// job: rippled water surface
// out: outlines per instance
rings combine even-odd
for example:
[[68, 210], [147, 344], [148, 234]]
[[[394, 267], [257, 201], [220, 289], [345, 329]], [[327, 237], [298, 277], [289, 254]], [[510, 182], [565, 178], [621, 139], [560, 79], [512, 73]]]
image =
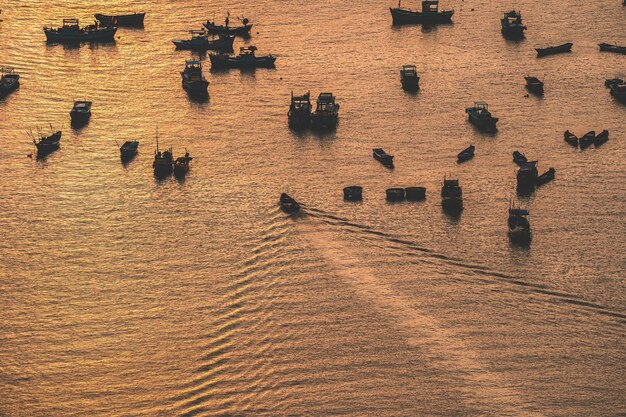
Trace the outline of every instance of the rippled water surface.
[[[610, 98], [603, 79], [626, 74], [626, 56], [598, 52], [599, 41], [626, 45], [626, 8], [617, 1], [446, 1], [455, 11], [454, 24], [428, 29], [418, 26], [392, 27], [387, 3], [376, 1], [253, 1], [5, 1], [0, 6], [0, 65], [14, 66], [22, 76], [20, 90], [0, 101], [0, 204], [2, 214], [0, 261], [0, 416], [344, 415], [477, 415], [614, 416], [626, 414], [625, 190], [626, 108]], [[211, 72], [206, 61], [210, 98], [205, 102], [192, 102], [181, 88], [179, 72], [192, 53], [176, 51], [170, 41], [212, 17], [222, 19], [227, 9], [255, 22], [252, 39], [234, 45], [252, 45], [278, 56], [276, 70]], [[74, 16], [87, 23], [94, 12], [147, 11], [145, 29], [119, 29], [114, 45], [47, 46], [41, 27]], [[329, 134], [295, 133], [286, 126], [290, 92], [334, 92], [341, 106], [339, 127]], [[177, 157], [186, 147], [194, 158], [187, 179], [156, 181], [151, 168], [157, 127], [162, 147], [171, 144]], [[539, 160], [540, 170], [555, 167], [557, 178], [528, 197], [516, 196], [513, 149]], [[529, 248], [512, 245], [505, 230], [510, 200], [530, 209], [534, 238]], [[60, 149], [42, 161], [26, 157], [35, 151], [26, 131], [50, 124], [64, 131]], [[460, 178], [466, 207], [459, 219], [442, 213], [438, 189], [445, 174]], [[497, 135], [480, 134], [465, 121], [464, 107], [483, 99], [500, 120]], [[522, 42], [507, 42], [500, 34], [499, 17], [509, 8], [521, 9], [529, 31]], [[579, 151], [562, 142], [565, 128], [578, 134], [609, 129], [611, 138], [603, 147]], [[426, 186], [425, 202], [391, 204], [384, 201], [384, 189], [393, 186]], [[93, 116], [86, 128], [71, 129], [68, 112], [74, 99], [93, 100]], [[401, 90], [397, 71], [405, 63], [417, 64], [423, 89], [415, 96]], [[301, 215], [289, 218], [278, 209], [277, 199], [284, 190], [306, 205]], [[137, 159], [122, 166], [116, 144], [132, 138], [141, 142]], [[573, 53], [537, 59], [533, 48], [573, 41]], [[537, 75], [546, 81], [545, 97], [526, 97], [523, 75]], [[396, 168], [390, 171], [372, 159], [371, 148], [380, 146], [395, 154]], [[342, 201], [343, 186], [364, 185], [364, 201], [355, 205]], [[477, 146], [474, 160], [457, 165], [456, 153], [470, 144]]]

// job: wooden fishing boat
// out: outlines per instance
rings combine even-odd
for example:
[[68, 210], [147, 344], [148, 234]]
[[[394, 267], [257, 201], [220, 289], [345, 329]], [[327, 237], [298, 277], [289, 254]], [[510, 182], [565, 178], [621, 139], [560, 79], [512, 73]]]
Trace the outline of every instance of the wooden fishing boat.
[[129, 161], [137, 155], [139, 143], [138, 141], [125, 141], [120, 148], [120, 156], [123, 161]]
[[600, 43], [599, 45], [600, 51], [617, 53], [622, 54], [626, 54], [626, 46], [622, 46], [614, 45], [606, 43]]
[[102, 25], [109, 26], [114, 26], [118, 27], [123, 26], [127, 26], [131, 27], [136, 26], [143, 26], [144, 24], [145, 13], [138, 13], [126, 14], [114, 15], [100, 14], [98, 13], [94, 15], [95, 19], [99, 21]]
[[531, 227], [528, 219], [529, 211], [524, 209], [509, 207], [508, 228], [508, 233], [511, 239], [516, 241], [527, 242], [531, 240]]
[[534, 48], [537, 52], [537, 56], [540, 57], [557, 54], [570, 52], [573, 45], [573, 43], [566, 43], [561, 45], [551, 47], [541, 48]]
[[508, 11], [510, 12], [505, 12], [501, 21], [501, 31], [504, 37], [510, 39], [520, 39], [524, 37], [524, 32], [527, 28], [523, 25], [522, 21], [521, 12], [513, 11]]
[[118, 27], [110, 26], [99, 26], [98, 24], [90, 25], [80, 28], [78, 19], [63, 19], [63, 26], [54, 28], [52, 27], [43, 27], [48, 42], [70, 43], [75, 42], [103, 42], [114, 41], [114, 36]]
[[516, 175], [517, 182], [517, 186], [518, 190], [532, 190], [535, 186], [538, 175], [537, 165], [538, 161], [529, 161], [521, 165]]
[[405, 199], [405, 192], [404, 188], [390, 188], [386, 190], [386, 197], [387, 201], [394, 202], [404, 201]]
[[174, 175], [179, 178], [184, 177], [188, 173], [190, 166], [190, 162], [193, 158], [190, 156], [189, 152], [186, 151], [184, 156], [176, 158], [174, 162], [173, 167]]
[[421, 201], [425, 199], [426, 197], [426, 188], [424, 187], [406, 187], [405, 190], [405, 194], [406, 200], [411, 201]]
[[569, 144], [575, 147], [578, 147], [579, 140], [577, 136], [569, 131], [570, 130], [566, 130], [564, 133], [564, 140]]
[[445, 11], [439, 11], [439, 0], [426, 0], [422, 1], [422, 11], [414, 11], [410, 9], [403, 9], [401, 6], [401, 0], [399, 0], [397, 8], [390, 8], [393, 25], [414, 24], [430, 24], [428, 25], [451, 23], [451, 19], [454, 13], [454, 10]]
[[544, 94], [544, 83], [536, 77], [530, 76], [525, 76], [524, 78], [526, 82], [526, 87], [528, 91], [536, 95], [540, 96]]
[[518, 151], [514, 151], [513, 154], [513, 162], [520, 166], [528, 162], [527, 157], [522, 153]]
[[609, 140], [609, 131], [607, 130], [603, 130], [600, 134], [596, 135], [594, 139], [594, 145], [596, 146], [600, 146]]
[[394, 156], [387, 153], [381, 148], [374, 148], [373, 151], [373, 157], [384, 165], [384, 166], [389, 167], [393, 167], [393, 160]]
[[545, 172], [537, 177], [536, 181], [536, 185], [542, 185], [547, 183], [551, 181], [555, 178], [555, 169], [551, 167]]
[[624, 104], [626, 104], [626, 83], [622, 82], [620, 83], [613, 83], [609, 86], [610, 90], [610, 93], [615, 99]]
[[282, 193], [280, 197], [279, 203], [281, 208], [284, 212], [289, 214], [297, 212], [300, 210], [300, 206], [298, 202], [287, 194], [286, 193]]
[[160, 151], [159, 148], [158, 132], [157, 131], [156, 140], [156, 147], [154, 159], [153, 164], [153, 169], [155, 177], [159, 178], [163, 178], [168, 176], [172, 174], [173, 170], [173, 155], [172, 148], [167, 149], [164, 151]]
[[402, 69], [400, 70], [400, 74], [401, 84], [404, 90], [409, 91], [417, 91], [419, 88], [419, 84], [420, 78], [417, 73], [415, 65], [403, 65]]
[[75, 101], [72, 108], [70, 112], [71, 122], [72, 126], [81, 126], [85, 124], [89, 121], [91, 114], [92, 101]]
[[579, 145], [581, 149], [584, 149], [594, 144], [595, 138], [595, 131], [591, 131], [582, 136], [579, 140]]
[[460, 212], [463, 208], [462, 188], [459, 184], [458, 179], [448, 179], [444, 178], [444, 180], [441, 191], [442, 202], [442, 206], [444, 210], [451, 212]]
[[8, 95], [19, 87], [19, 82], [20, 76], [15, 72], [13, 68], [0, 68], [0, 98], [6, 97]]
[[209, 56], [211, 64], [213, 68], [238, 68], [242, 69], [263, 68], [274, 68], [276, 57], [270, 54], [262, 56], [256, 56], [255, 51], [258, 49], [254, 46], [242, 47], [240, 49], [239, 55], [235, 56], [230, 54], [216, 53], [211, 53]]
[[492, 133], [497, 130], [496, 125], [499, 119], [492, 116], [488, 109], [488, 103], [480, 101], [476, 101], [473, 107], [466, 108], [465, 110], [468, 115], [468, 119], [470, 123], [474, 124], [478, 129], [483, 131]]
[[457, 159], [459, 163], [467, 161], [473, 158], [474, 157], [475, 145], [471, 145], [462, 151], [457, 155]]
[[358, 201], [362, 200], [362, 197], [363, 187], [359, 186], [348, 186], [343, 189], [344, 197], [345, 200], [352, 201]]
[[234, 35], [246, 37], [250, 37], [250, 31], [253, 25], [254, 24], [249, 23], [249, 19], [245, 18], [241, 19], [237, 18], [241, 21], [241, 25], [233, 26], [230, 25], [230, 15], [228, 12], [224, 25], [218, 25], [215, 21], [207, 20], [203, 25], [210, 33], [221, 34]]
[[336, 101], [335, 96], [329, 92], [323, 92], [319, 94], [316, 104], [316, 110], [311, 115], [311, 123], [313, 128], [318, 129], [333, 129], [337, 124], [340, 105]]
[[38, 139], [33, 139], [33, 143], [34, 143], [37, 149], [37, 153], [38, 157], [45, 156], [59, 148], [62, 134], [61, 130], [55, 132], [51, 127], [51, 134], [47, 135], [40, 133]]
[[209, 81], [204, 76], [202, 72], [202, 64], [200, 60], [186, 60], [185, 67], [181, 73], [182, 83], [182, 87], [190, 94], [204, 95], [208, 94]]
[[305, 127], [309, 125], [311, 119], [312, 107], [310, 99], [310, 91], [300, 96], [294, 96], [293, 91], [291, 93], [291, 101], [288, 113], [288, 120], [289, 126], [296, 128]]
[[235, 37], [232, 35], [220, 35], [217, 39], [209, 40], [207, 32], [203, 30], [190, 30], [191, 39], [182, 40], [180, 39], [173, 39], [172, 41], [177, 49], [185, 50], [204, 51], [211, 50], [228, 51], [232, 51]]

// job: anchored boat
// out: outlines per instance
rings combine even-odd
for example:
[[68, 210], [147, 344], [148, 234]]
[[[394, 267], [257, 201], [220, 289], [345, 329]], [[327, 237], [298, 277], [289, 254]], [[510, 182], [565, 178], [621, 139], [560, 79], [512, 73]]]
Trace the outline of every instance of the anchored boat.
[[173, 153], [171, 147], [162, 152], [159, 150], [158, 131], [157, 133], [156, 140], [157, 146], [153, 163], [153, 167], [154, 175], [158, 178], [163, 178], [172, 174], [173, 170]]
[[610, 93], [615, 99], [624, 104], [626, 104], [626, 84], [622, 81], [620, 82], [616, 82], [610, 83], [609, 87], [610, 89]]
[[72, 126], [81, 126], [85, 124], [89, 121], [91, 114], [92, 101], [75, 101], [72, 108], [70, 112], [71, 122]]
[[338, 114], [340, 105], [336, 103], [334, 95], [328, 92], [323, 92], [319, 94], [317, 101], [316, 110], [311, 115], [312, 128], [323, 129], [335, 127], [338, 121]]
[[288, 113], [288, 120], [289, 126], [298, 128], [307, 126], [310, 122], [312, 110], [312, 107], [310, 99], [310, 91], [301, 96], [294, 96], [293, 91], [291, 93], [291, 102]]
[[173, 169], [175, 177], [181, 178], [185, 176], [188, 172], [190, 167], [190, 162], [193, 158], [190, 156], [189, 152], [186, 151], [184, 156], [177, 158], [174, 162]]
[[595, 131], [590, 131], [583, 136], [579, 139], [579, 143], [580, 149], [584, 149], [594, 144], [595, 138]]
[[33, 142], [37, 149], [37, 153], [38, 157], [42, 157], [58, 149], [60, 145], [60, 140], [62, 135], [62, 131], [54, 131], [51, 126], [51, 135], [46, 135], [40, 132], [37, 139], [33, 138]]
[[287, 194], [286, 193], [282, 193], [280, 197], [279, 203], [281, 208], [284, 212], [289, 214], [297, 212], [300, 210], [300, 206], [298, 202]]
[[521, 165], [516, 175], [517, 183], [517, 189], [522, 191], [526, 190], [530, 190], [534, 189], [538, 175], [537, 165], [538, 161], [529, 161]]
[[393, 160], [394, 156], [385, 152], [384, 149], [380, 148], [374, 148], [373, 151], [373, 157], [380, 162], [385, 166], [390, 168], [393, 167]]
[[540, 57], [557, 54], [570, 52], [573, 45], [573, 43], [566, 43], [561, 45], [551, 47], [541, 48], [534, 48], [537, 52], [537, 56]]
[[545, 184], [551, 181], [555, 178], [555, 169], [551, 167], [545, 172], [537, 177], [536, 181], [536, 185], [540, 186], [541, 185]]
[[363, 187], [359, 186], [348, 186], [343, 189], [344, 197], [345, 200], [352, 201], [358, 201], [362, 200], [362, 197]]
[[207, 95], [209, 82], [204, 76], [202, 72], [202, 64], [200, 60], [186, 60], [184, 71], [181, 72], [182, 86], [189, 94], [198, 94]]
[[594, 144], [596, 146], [600, 146], [609, 140], [609, 131], [607, 130], [603, 130], [601, 133], [596, 136], [595, 135]]
[[528, 219], [529, 211], [524, 209], [509, 207], [508, 228], [508, 234], [512, 240], [527, 242], [531, 239], [531, 227]]
[[414, 11], [410, 9], [403, 9], [401, 6], [401, 0], [399, 0], [397, 8], [390, 8], [393, 25], [412, 24], [432, 24], [451, 23], [451, 19], [454, 13], [454, 10], [444, 11], [439, 11], [439, 0], [426, 0], [422, 1], [422, 11]]
[[444, 180], [441, 191], [442, 202], [442, 206], [444, 210], [451, 212], [460, 212], [463, 208], [462, 189], [459, 183], [458, 179], [448, 179], [444, 178]]
[[230, 25], [230, 15], [228, 12], [224, 25], [219, 25], [214, 21], [207, 20], [203, 25], [209, 32], [217, 34], [221, 34], [234, 35], [240, 36], [249, 37], [250, 31], [253, 25], [249, 23], [249, 19], [245, 18], [241, 19], [237, 18], [241, 21], [241, 25], [233, 26]]
[[544, 94], [544, 83], [536, 77], [530, 76], [525, 76], [524, 78], [526, 82], [526, 87], [528, 91], [536, 95], [540, 96]]
[[101, 42], [114, 41], [114, 36], [117, 30], [116, 26], [99, 26], [97, 22], [93, 25], [90, 25], [80, 28], [78, 19], [63, 19], [63, 25], [60, 27], [43, 27], [48, 42], [95, 42], [99, 41]]
[[513, 11], [508, 11], [510, 12], [505, 12], [503, 17], [501, 20], [501, 31], [504, 37], [511, 39], [520, 39], [524, 37], [524, 32], [527, 28], [523, 25], [522, 21], [521, 12]]
[[496, 125], [499, 119], [492, 116], [488, 109], [488, 103], [481, 101], [475, 101], [473, 107], [466, 108], [465, 110], [468, 115], [469, 122], [473, 124], [480, 130], [493, 133], [497, 130]]
[[129, 161], [134, 158], [138, 151], [139, 141], [125, 141], [120, 148], [120, 157], [123, 162]]
[[19, 80], [20, 76], [15, 72], [13, 68], [0, 68], [0, 99], [8, 95], [19, 87]]
[[474, 157], [475, 145], [471, 145], [465, 149], [458, 154], [457, 156], [457, 160], [459, 163], [467, 161], [473, 158]]
[[232, 35], [220, 35], [217, 39], [209, 40], [207, 32], [203, 30], [192, 30], [188, 32], [191, 34], [191, 38], [186, 40], [174, 39], [172, 41], [175, 45], [177, 49], [185, 50], [204, 51], [211, 50], [232, 51], [235, 37]]
[[94, 17], [102, 24], [106, 26], [130, 26], [128, 27], [137, 26], [144, 26], [144, 18], [146, 13], [134, 13], [132, 14], [111, 15], [103, 14], [95, 14]]
[[575, 147], [578, 147], [578, 144], [579, 140], [577, 136], [569, 131], [570, 130], [566, 130], [564, 133], [564, 140], [569, 144]]
[[626, 54], [626, 46], [622, 46], [614, 45], [606, 43], [600, 43], [599, 45], [600, 51], [617, 53], [622, 54]]
[[402, 86], [404, 90], [411, 91], [417, 91], [419, 88], [419, 84], [420, 78], [417, 73], [415, 65], [404, 65], [400, 71], [400, 77]]
[[520, 166], [528, 162], [527, 157], [522, 153], [518, 151], [514, 151], [513, 154], [513, 162]]
[[242, 69], [261, 68], [274, 68], [276, 57], [272, 55], [256, 56], [255, 51], [258, 49], [254, 46], [242, 47], [240, 49], [239, 55], [221, 54], [211, 53], [209, 56], [211, 64], [213, 68], [238, 68]]

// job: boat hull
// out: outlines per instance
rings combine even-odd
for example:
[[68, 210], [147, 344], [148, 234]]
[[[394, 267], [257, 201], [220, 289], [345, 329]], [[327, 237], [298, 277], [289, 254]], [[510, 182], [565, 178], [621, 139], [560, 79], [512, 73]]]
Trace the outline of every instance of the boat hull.
[[208, 41], [208, 40], [204, 42], [187, 40], [182, 40], [176, 39], [172, 41], [177, 49], [184, 50], [206, 51], [209, 50], [228, 51], [232, 51], [235, 37], [233, 36], [229, 36], [224, 38], [213, 41]]
[[508, 39], [514, 40], [518, 40], [523, 38], [525, 37], [525, 33], [526, 27], [521, 25], [516, 25], [514, 26], [510, 26], [502, 27], [501, 32], [504, 37]]
[[419, 90], [419, 77], [401, 77], [401, 82], [402, 88], [406, 91], [410, 91], [414, 92]]
[[117, 15], [94, 14], [95, 19], [102, 23], [103, 25], [112, 26], [143, 26], [144, 24], [145, 13], [134, 13], [136, 14]]
[[451, 23], [451, 21], [454, 11], [442, 11], [435, 14], [425, 14], [421, 12], [398, 8], [390, 8], [390, 12], [392, 17], [392, 21], [393, 25], [416, 24], [442, 24]]
[[113, 27], [111, 28], [104, 28], [92, 33], [80, 34], [82, 33], [60, 33], [56, 31], [48, 29], [44, 29], [47, 41], [51, 43], [68, 43], [91, 42], [113, 42], [117, 27]]
[[607, 52], [617, 53], [622, 54], [626, 54], [626, 47], [622, 46], [606, 44], [607, 43], [601, 43], [603, 44], [599, 44], [600, 51]]
[[558, 46], [554, 47], [542, 48], [535, 48], [538, 57], [542, 57], [552, 55], [571, 52], [571, 49], [573, 45], [572, 43], [568, 43]]
[[490, 133], [494, 133], [498, 130], [496, 125], [498, 120], [497, 118], [486, 119], [482, 119], [474, 117], [470, 114], [467, 120], [472, 124], [478, 129], [485, 132]]
[[311, 126], [316, 129], [330, 129], [335, 128], [338, 123], [338, 114], [322, 115], [315, 113], [311, 113]]
[[249, 34], [253, 25], [251, 24], [247, 24], [242, 26], [232, 27], [228, 27], [221, 25], [216, 25], [211, 22], [206, 21], [203, 25], [210, 33], [219, 34], [223, 34], [241, 36], [249, 36]]

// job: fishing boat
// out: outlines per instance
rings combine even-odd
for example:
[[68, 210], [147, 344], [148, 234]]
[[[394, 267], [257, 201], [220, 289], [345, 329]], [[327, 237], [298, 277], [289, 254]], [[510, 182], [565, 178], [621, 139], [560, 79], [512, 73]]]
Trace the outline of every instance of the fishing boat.
[[177, 49], [185, 50], [204, 51], [211, 50], [228, 51], [232, 51], [235, 37], [234, 35], [219, 35], [218, 39], [209, 40], [207, 32], [203, 30], [192, 30], [188, 32], [191, 34], [191, 38], [186, 40], [176, 39], [172, 40]]
[[540, 57], [557, 54], [563, 53], [570, 52], [573, 45], [573, 43], [567, 43], [560, 45], [551, 47], [541, 48], [534, 48], [537, 52], [537, 56]]
[[33, 138], [33, 142], [37, 149], [38, 158], [39, 157], [45, 156], [59, 148], [61, 139], [62, 133], [61, 131], [54, 131], [51, 126], [51, 135], [46, 135], [40, 132], [37, 139]]
[[323, 92], [319, 94], [316, 105], [316, 110], [311, 115], [311, 119], [312, 127], [318, 129], [323, 129], [334, 128], [337, 124], [340, 105], [336, 103], [335, 96], [329, 92]]
[[348, 186], [343, 189], [344, 197], [345, 200], [352, 201], [358, 201], [362, 200], [362, 197], [363, 187], [359, 186]]
[[538, 174], [537, 165], [538, 161], [529, 161], [521, 165], [516, 175], [517, 182], [517, 186], [518, 190], [526, 190], [533, 189], [535, 185]]
[[391, 202], [395, 202], [404, 201], [406, 196], [405, 193], [405, 189], [403, 188], [390, 188], [386, 190], [386, 200]]
[[626, 46], [622, 46], [614, 45], [606, 43], [600, 43], [599, 45], [600, 51], [617, 53], [622, 54], [626, 54]]
[[200, 60], [186, 60], [185, 67], [181, 74], [182, 82], [182, 86], [189, 94], [199, 94], [206, 95], [208, 92], [209, 81], [205, 78], [202, 72], [202, 64]]
[[172, 148], [167, 149], [161, 152], [159, 149], [158, 133], [157, 131], [156, 141], [157, 147], [155, 151], [155, 155], [154, 159], [153, 164], [154, 175], [158, 178], [162, 178], [171, 175], [173, 171], [173, 155]]
[[419, 84], [420, 78], [417, 73], [415, 65], [403, 65], [402, 69], [400, 70], [400, 74], [401, 84], [404, 90], [409, 91], [417, 91], [419, 88]]
[[211, 53], [209, 56], [211, 64], [213, 68], [241, 68], [245, 69], [256, 68], [274, 68], [276, 57], [270, 54], [262, 56], [256, 56], [255, 51], [258, 49], [254, 46], [247, 47], [241, 47], [240, 50], [239, 55], [235, 56], [235, 55], [220, 53]]
[[575, 147], [578, 147], [579, 140], [577, 136], [569, 131], [570, 130], [566, 130], [564, 133], [564, 140], [569, 144]]
[[235, 35], [239, 36], [248, 37], [253, 24], [249, 23], [249, 19], [245, 18], [241, 19], [237, 19], [241, 21], [241, 25], [233, 26], [230, 25], [230, 14], [228, 13], [225, 19], [225, 25], [220, 25], [216, 24], [215, 20], [208, 20], [203, 24], [206, 29], [211, 33], [220, 34]]
[[134, 158], [138, 151], [139, 141], [125, 141], [120, 148], [120, 156], [123, 161], [129, 161]]
[[426, 188], [424, 187], [406, 187], [405, 190], [405, 196], [407, 200], [412, 201], [420, 201], [425, 199], [426, 197]]
[[310, 122], [312, 110], [312, 105], [310, 99], [310, 91], [300, 96], [294, 96], [293, 91], [291, 93], [291, 102], [288, 113], [288, 120], [289, 126], [298, 128], [307, 126]]
[[457, 160], [459, 163], [467, 161], [473, 158], [474, 157], [475, 145], [471, 145], [465, 149], [458, 154], [457, 156]]
[[545, 172], [537, 177], [536, 181], [536, 185], [542, 185], [547, 183], [551, 181], [555, 178], [555, 169], [551, 167]]
[[513, 11], [508, 11], [510, 12], [505, 12], [501, 21], [501, 31], [504, 37], [510, 39], [520, 39], [524, 37], [524, 32], [527, 28], [523, 25], [522, 21], [521, 12]]
[[187, 151], [186, 151], [184, 156], [176, 158], [174, 162], [173, 169], [175, 177], [184, 177], [188, 173], [190, 165], [190, 161], [193, 159]]
[[518, 151], [514, 151], [513, 154], [513, 162], [520, 166], [528, 162], [527, 157], [522, 153]]
[[444, 210], [451, 212], [460, 212], [463, 208], [462, 189], [459, 183], [458, 179], [450, 179], [444, 178], [444, 180], [441, 191], [442, 202], [442, 206]]
[[287, 194], [286, 193], [282, 193], [280, 197], [279, 203], [281, 208], [284, 212], [289, 214], [297, 212], [300, 210], [300, 206], [298, 202]]
[[97, 22], [93, 25], [90, 25], [80, 28], [78, 19], [63, 19], [63, 25], [60, 27], [43, 27], [48, 42], [95, 42], [99, 41], [101, 42], [114, 41], [114, 36], [117, 30], [116, 26], [99, 26]]
[[75, 101], [72, 108], [70, 112], [71, 122], [72, 126], [81, 126], [85, 124], [89, 121], [91, 114], [92, 101]]
[[596, 146], [600, 146], [609, 140], [609, 131], [607, 130], [603, 130], [600, 134], [596, 135], [594, 139], [594, 145]]
[[595, 138], [595, 131], [591, 131], [582, 136], [579, 140], [579, 145], [581, 149], [584, 149], [594, 144]]
[[374, 148], [373, 151], [373, 157], [384, 165], [384, 166], [389, 167], [393, 167], [393, 160], [394, 156], [387, 153], [381, 148]]
[[102, 25], [109, 26], [117, 26], [115, 27], [126, 26], [130, 27], [135, 26], [143, 26], [144, 24], [145, 13], [134, 13], [130, 14], [111, 15], [103, 14], [94, 14], [95, 19], [99, 21]]
[[8, 95], [19, 87], [19, 80], [20, 76], [15, 72], [13, 68], [0, 68], [0, 98], [6, 97]]
[[544, 83], [536, 77], [530, 76], [525, 76], [524, 78], [526, 82], [526, 87], [528, 91], [536, 95], [540, 96], [544, 94]]
[[531, 227], [528, 219], [529, 211], [524, 209], [509, 207], [508, 228], [508, 234], [512, 240], [528, 242], [531, 238]]
[[620, 83], [613, 83], [609, 86], [610, 90], [610, 93], [615, 99], [624, 104], [626, 104], [626, 83], [622, 82]]
[[399, 0], [397, 8], [390, 8], [393, 25], [412, 24], [431, 24], [451, 23], [451, 19], [454, 13], [454, 10], [445, 11], [439, 11], [439, 0], [426, 0], [422, 1], [422, 11], [415, 11], [410, 9], [402, 8], [401, 4], [401, 0]]
[[488, 109], [488, 103], [481, 101], [476, 101], [473, 107], [466, 108], [465, 110], [468, 115], [468, 119], [470, 123], [474, 124], [478, 129], [487, 132], [494, 132], [497, 130], [496, 125], [499, 119], [492, 116]]

